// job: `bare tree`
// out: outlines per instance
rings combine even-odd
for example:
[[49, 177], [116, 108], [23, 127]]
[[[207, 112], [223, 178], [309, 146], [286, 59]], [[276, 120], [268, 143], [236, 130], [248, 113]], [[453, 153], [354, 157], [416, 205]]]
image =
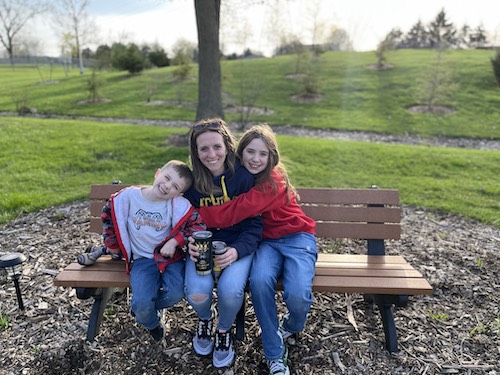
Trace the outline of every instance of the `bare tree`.
[[45, 12], [48, 8], [47, 2], [44, 0], [0, 0], [0, 41], [7, 51], [12, 66], [14, 63], [13, 57], [14, 47], [14, 41], [19, 32], [21, 31], [28, 21], [32, 19], [37, 15]]
[[95, 22], [90, 18], [86, 10], [91, 0], [57, 0], [57, 4], [54, 9], [54, 20], [62, 35], [66, 35], [70, 31], [75, 41], [75, 46], [79, 61], [80, 74], [84, 73], [82, 50], [82, 46], [87, 40], [91, 33], [96, 31]]

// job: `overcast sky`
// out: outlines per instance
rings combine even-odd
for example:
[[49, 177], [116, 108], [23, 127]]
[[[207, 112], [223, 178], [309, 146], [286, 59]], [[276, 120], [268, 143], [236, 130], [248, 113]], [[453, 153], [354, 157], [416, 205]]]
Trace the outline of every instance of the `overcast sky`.
[[[500, 0], [320, 0], [269, 0], [275, 4], [281, 4], [280, 28], [301, 36], [303, 44], [310, 44], [312, 40], [311, 28], [315, 4], [320, 4], [319, 21], [342, 28], [350, 35], [356, 51], [374, 50], [378, 44], [392, 28], [398, 27], [405, 33], [420, 19], [425, 25], [432, 21], [443, 7], [449, 20], [459, 27], [466, 24], [474, 28], [480, 25], [500, 44]], [[182, 38], [197, 42], [197, 34], [193, 0], [92, 0], [87, 12], [97, 21], [99, 38], [95, 45], [90, 46], [93, 50], [99, 44], [117, 41], [141, 43], [152, 43], [157, 42], [168, 51], [176, 41]], [[276, 42], [272, 28], [277, 27], [268, 8], [261, 6], [251, 6], [247, 5], [221, 15], [221, 41], [226, 53], [241, 52], [242, 44], [253, 50], [270, 54]], [[58, 40], [53, 30], [43, 21], [38, 21], [36, 32], [31, 31], [31, 35], [43, 35], [43, 48], [47, 54], [58, 56]], [[247, 4], [251, 1], [241, 0], [240, 3]]]

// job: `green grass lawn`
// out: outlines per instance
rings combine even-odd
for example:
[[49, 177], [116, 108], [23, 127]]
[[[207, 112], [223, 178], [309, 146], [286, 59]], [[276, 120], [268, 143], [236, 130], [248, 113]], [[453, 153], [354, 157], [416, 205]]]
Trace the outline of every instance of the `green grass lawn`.
[[[444, 60], [451, 77], [458, 88], [444, 103], [455, 111], [448, 115], [415, 114], [406, 110], [417, 103], [415, 95], [421, 78], [428, 76], [438, 53], [432, 50], [398, 50], [387, 53], [387, 62], [393, 68], [379, 71], [372, 69], [376, 60], [373, 52], [330, 52], [322, 54], [314, 64], [313, 71], [317, 78], [317, 91], [323, 95], [321, 100], [309, 103], [296, 103], [290, 98], [302, 91], [301, 78], [291, 78], [290, 74], [306, 71], [306, 62], [297, 71], [297, 58], [293, 55], [264, 59], [257, 59], [222, 62], [223, 87], [225, 104], [253, 103], [244, 97], [256, 96], [255, 106], [268, 109], [267, 113], [250, 115], [250, 122], [265, 121], [275, 126], [288, 124], [302, 126], [395, 134], [409, 134], [423, 136], [471, 137], [500, 139], [500, 91], [495, 82], [490, 61], [495, 52], [484, 50], [459, 50], [446, 53]], [[42, 114], [109, 117], [194, 120], [197, 96], [197, 67], [193, 66], [191, 79], [183, 82], [172, 81], [173, 67], [149, 70], [137, 76], [130, 76], [124, 72], [98, 72], [104, 83], [100, 95], [110, 101], [96, 104], [77, 104], [89, 98], [86, 87], [91, 71], [82, 76], [75, 67], [66, 77], [62, 67], [34, 67], [19, 66], [13, 69], [9, 66], [0, 66], [0, 111], [15, 111], [16, 103], [24, 102]], [[227, 111], [226, 117], [229, 122], [239, 120], [240, 114]], [[163, 105], [152, 105], [147, 103], [148, 96]]]
[[[0, 117], [0, 181], [0, 223], [4, 223], [23, 213], [71, 201], [88, 198], [89, 186], [94, 183], [108, 183], [118, 179], [125, 183], [140, 184], [152, 182], [155, 170], [171, 158], [187, 161], [189, 148], [169, 146], [168, 137], [172, 134], [187, 131], [182, 129], [70, 120], [52, 120]], [[365, 187], [375, 184], [383, 188], [400, 189], [402, 203], [450, 212], [500, 227], [498, 215], [500, 208], [500, 152], [416, 146], [391, 145], [278, 136], [280, 148], [294, 184], [298, 187]]]

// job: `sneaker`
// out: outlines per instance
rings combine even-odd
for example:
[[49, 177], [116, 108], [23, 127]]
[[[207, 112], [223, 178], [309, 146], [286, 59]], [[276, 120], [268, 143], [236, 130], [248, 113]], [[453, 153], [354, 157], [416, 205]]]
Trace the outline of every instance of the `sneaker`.
[[288, 321], [289, 317], [289, 313], [287, 313], [283, 318], [280, 323], [279, 325], [279, 329], [278, 330], [283, 340], [285, 340], [294, 335], [295, 334], [289, 331], [284, 328], [284, 324]]
[[213, 323], [213, 319], [208, 320], [200, 320], [198, 326], [195, 336], [193, 338], [193, 347], [195, 352], [199, 355], [205, 356], [211, 354], [213, 349], [214, 343], [212, 335]]
[[215, 368], [227, 367], [231, 365], [235, 357], [235, 352], [233, 346], [233, 338], [231, 330], [224, 332], [218, 330], [215, 334], [215, 347], [213, 355], [213, 364]]
[[291, 373], [287, 364], [287, 360], [288, 350], [286, 346], [285, 347], [284, 352], [281, 358], [273, 360], [267, 360], [267, 364], [269, 369], [269, 375], [288, 375]]
[[160, 320], [160, 324], [155, 328], [149, 331], [155, 341], [158, 342], [162, 340], [165, 334], [165, 325], [162, 320], [161, 322]]

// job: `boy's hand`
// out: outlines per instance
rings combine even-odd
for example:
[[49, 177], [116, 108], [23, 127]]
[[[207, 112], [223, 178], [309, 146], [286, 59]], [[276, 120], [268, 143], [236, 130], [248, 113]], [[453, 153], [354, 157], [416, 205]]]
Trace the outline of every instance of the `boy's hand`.
[[196, 263], [198, 260], [199, 254], [198, 249], [194, 242], [195, 242], [193, 237], [189, 237], [188, 240], [188, 252], [190, 257], [192, 261]]
[[178, 243], [176, 239], [175, 238], [171, 238], [166, 242], [160, 250], [160, 254], [165, 257], [170, 258], [174, 256]]
[[115, 249], [113, 249], [107, 248], [107, 252], [112, 255], [119, 255], [121, 252], [119, 248]]

